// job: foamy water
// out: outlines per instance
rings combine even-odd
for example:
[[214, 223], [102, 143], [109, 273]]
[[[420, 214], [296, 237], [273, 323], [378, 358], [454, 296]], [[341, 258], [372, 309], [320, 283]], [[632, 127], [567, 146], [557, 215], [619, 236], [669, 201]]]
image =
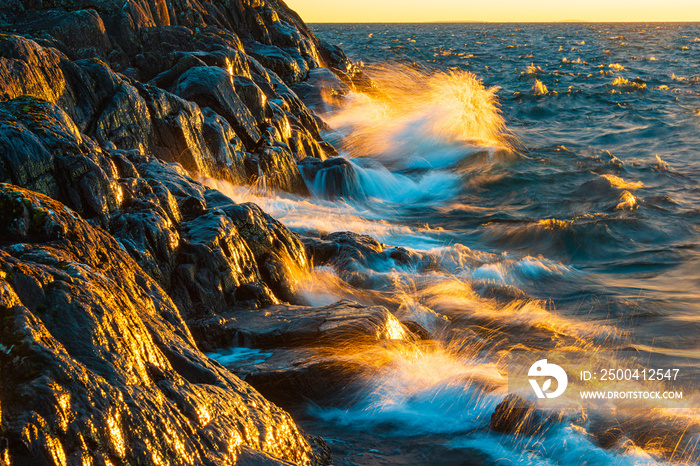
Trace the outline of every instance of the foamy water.
[[[497, 434], [487, 429], [491, 414], [506, 394], [503, 360], [511, 349], [608, 353], [631, 348], [662, 358], [696, 377], [700, 360], [700, 191], [698, 61], [700, 26], [692, 25], [317, 25], [316, 33], [342, 45], [376, 81], [380, 92], [369, 95], [354, 93], [324, 116], [354, 176], [341, 197], [328, 192], [335, 175], [323, 171], [305, 180], [314, 195], [308, 200], [205, 179], [238, 202], [254, 202], [299, 233], [327, 234], [341, 230], [367, 234], [388, 245], [404, 247], [422, 259], [407, 264], [388, 258], [354, 265], [352, 271], [319, 266], [300, 281], [299, 292], [308, 303], [321, 306], [343, 299], [387, 306], [400, 320], [420, 323], [434, 338], [433, 344], [404, 343], [352, 355], [368, 368], [352, 406], [314, 406], [311, 413], [323, 425], [392, 438], [425, 437], [452, 448], [483, 450], [493, 464], [699, 464], [700, 423], [696, 392], [688, 392], [683, 408], [672, 411], [561, 413], [561, 420], [533, 434]], [[599, 430], [612, 418], [624, 434], [616, 443], [603, 446]], [[257, 357], [244, 351], [217, 358]]]

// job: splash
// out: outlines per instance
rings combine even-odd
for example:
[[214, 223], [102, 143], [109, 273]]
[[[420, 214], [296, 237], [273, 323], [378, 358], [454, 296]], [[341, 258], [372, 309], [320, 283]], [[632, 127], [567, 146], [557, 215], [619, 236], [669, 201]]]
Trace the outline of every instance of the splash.
[[618, 63], [612, 63], [607, 66], [612, 70], [619, 71], [625, 71], [625, 67], [622, 65]]
[[380, 91], [371, 95], [352, 93], [345, 108], [325, 116], [328, 124], [345, 136], [344, 148], [350, 156], [375, 158], [391, 169], [414, 168], [445, 168], [451, 166], [484, 147], [507, 146], [509, 137], [496, 98], [497, 88], [486, 88], [476, 76], [466, 71], [430, 72], [399, 65], [388, 67], [376, 67], [367, 70]]
[[384, 204], [378, 213], [363, 205], [343, 200], [332, 201], [316, 198], [301, 198], [285, 193], [278, 193], [266, 190], [260, 187], [238, 186], [225, 181], [200, 176], [198, 180], [207, 186], [218, 190], [237, 203], [253, 202], [269, 214], [292, 230], [298, 232], [313, 232], [323, 234], [345, 231], [371, 235], [377, 240], [393, 244], [400, 244], [411, 247], [428, 249], [440, 245], [441, 241], [426, 229], [406, 226], [399, 223], [399, 214]]
[[542, 74], [545, 72], [539, 66], [535, 66], [533, 62], [532, 64], [527, 67], [525, 73], [528, 74], [533, 75]]
[[645, 187], [641, 181], [633, 182], [629, 182], [615, 175], [603, 174], [601, 176], [610, 182], [611, 186], [622, 189], [633, 190]]
[[638, 78], [634, 80], [629, 80], [625, 78], [619, 76], [613, 80], [612, 84], [613, 86], [627, 90], [644, 90], [647, 88], [647, 84], [643, 82]]
[[636, 197], [628, 191], [626, 190], [621, 193], [620, 198], [620, 203], [616, 207], [617, 210], [632, 210], [638, 207], [638, 203]]
[[541, 81], [537, 79], [534, 84], [532, 89], [535, 96], [542, 96], [548, 94], [548, 90], [546, 86]]

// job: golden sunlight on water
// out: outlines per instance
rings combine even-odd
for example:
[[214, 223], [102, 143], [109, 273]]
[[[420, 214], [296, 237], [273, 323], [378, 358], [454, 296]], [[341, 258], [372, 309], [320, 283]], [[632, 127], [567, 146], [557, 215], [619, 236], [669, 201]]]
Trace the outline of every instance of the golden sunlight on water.
[[[547, 299], [534, 299], [507, 278], [504, 257], [474, 251], [460, 244], [445, 246], [432, 238], [430, 229], [402, 224], [396, 212], [387, 209], [380, 215], [360, 203], [345, 199], [330, 201], [315, 197], [304, 199], [267, 191], [263, 185], [251, 189], [205, 178], [205, 184], [216, 187], [237, 202], [255, 202], [292, 229], [323, 234], [338, 231], [352, 231], [405, 247], [428, 258], [431, 265], [423, 270], [384, 264], [359, 265], [352, 270], [336, 270], [331, 264], [293, 272], [297, 293], [309, 304], [320, 307], [344, 299], [387, 307], [393, 315], [382, 330], [383, 343], [377, 346], [340, 345], [325, 349], [327, 356], [343, 358], [363, 368], [358, 402], [352, 408], [326, 412], [335, 421], [348, 424], [386, 420], [418, 429], [430, 424], [427, 433], [484, 429], [496, 407], [510, 393], [530, 390], [530, 385], [510, 386], [508, 360], [513, 352], [530, 353], [554, 350], [579, 357], [572, 371], [581, 371], [596, 363], [625, 363], [616, 352], [625, 345], [628, 329], [605, 318], [592, 320], [558, 312]], [[403, 66], [367, 68], [378, 88], [370, 94], [350, 93], [345, 104], [323, 115], [332, 128], [345, 138], [339, 145], [343, 157], [372, 158], [390, 171], [418, 168], [453, 168], [504, 153], [514, 153], [515, 138], [510, 135], [500, 110], [495, 88], [486, 88], [473, 74], [463, 71], [429, 73]], [[686, 400], [673, 409], [641, 401], [585, 412], [570, 399], [571, 405], [541, 412], [543, 421], [536, 433], [515, 430], [510, 439], [513, 451], [543, 448], [545, 434], [562, 443], [570, 442], [630, 455], [634, 464], [648, 464], [656, 458], [690, 464], [699, 460], [700, 413], [692, 407], [697, 395], [689, 392]], [[595, 174], [596, 179], [612, 190], [620, 215], [638, 210], [649, 182], [635, 174]], [[540, 280], [548, 274], [565, 276], [577, 272], [563, 263], [529, 256], [521, 264], [538, 270], [531, 280]], [[578, 219], [538, 218], [532, 224], [549, 236], [572, 228]], [[660, 383], [642, 387], [635, 381], [619, 381], [604, 388], [621, 392], [664, 388]], [[612, 90], [644, 91], [646, 83], [619, 77], [612, 80]], [[554, 95], [540, 79], [542, 69], [532, 64], [525, 73], [538, 76], [531, 92], [538, 96]], [[418, 323], [434, 340], [417, 341], [401, 323]], [[626, 70], [615, 62], [608, 67], [610, 73]], [[559, 460], [555, 449], [542, 455]], [[450, 253], [458, 266], [446, 267]], [[580, 57], [563, 63], [587, 64]], [[358, 162], [354, 169], [372, 167]], [[657, 166], [666, 164], [657, 156]]]
[[[509, 385], [507, 361], [513, 349], [526, 352], [553, 350], [581, 356], [574, 370], [582, 370], [595, 362], [614, 360], [613, 351], [623, 340], [625, 329], [605, 324], [586, 322], [554, 313], [546, 302], [522, 297], [481, 297], [474, 289], [475, 277], [501, 277], [500, 265], [487, 263], [494, 258], [461, 246], [418, 251], [433, 256], [433, 264], [459, 264], [451, 273], [441, 272], [437, 266], [423, 273], [393, 268], [386, 271], [356, 269], [356, 273], [367, 274], [385, 285], [360, 287], [351, 285], [330, 266], [316, 267], [295, 275], [298, 282], [297, 292], [311, 305], [324, 306], [346, 298], [370, 305], [384, 305], [394, 313], [383, 331], [386, 344], [378, 346], [341, 345], [324, 349], [326, 357], [341, 358], [353, 368], [362, 367], [361, 391], [356, 405], [350, 409], [324, 411], [324, 415], [341, 424], [383, 421], [405, 423], [415, 429], [430, 425], [429, 432], [457, 431], [487, 425], [496, 405], [510, 392], [518, 392], [518, 387]], [[641, 415], [639, 402], [621, 406], [610, 414], [595, 410], [582, 418], [580, 410], [573, 409], [574, 402], [549, 414], [564, 419], [569, 432], [611, 443], [605, 445], [633, 458], [661, 458], [681, 464], [696, 462], [700, 413], [692, 409], [695, 398], [688, 397], [681, 408], [668, 409], [647, 403]], [[349, 205], [338, 204], [333, 208], [322, 200], [298, 199], [231, 186], [223, 182], [204, 180], [208, 185], [213, 183], [237, 201], [262, 203], [275, 216], [298, 227], [314, 225], [324, 231], [337, 231], [351, 221], [356, 231], [390, 235], [397, 232], [389, 221], [367, 219], [363, 212]], [[432, 335], [433, 341], [412, 341], [399, 322], [416, 321]], [[512, 449], [532, 448], [533, 437], [531, 431], [513, 434]], [[636, 182], [606, 175], [612, 187], [632, 190], [642, 187]], [[617, 383], [607, 388], [620, 391], [641, 390], [640, 384], [630, 381]], [[566, 268], [551, 266], [529, 259], [528, 266], [566, 273]], [[546, 425], [539, 431], [540, 436], [561, 436], [570, 434], [554, 433], [551, 426]], [[557, 229], [561, 221], [549, 220], [541, 223]], [[402, 226], [405, 235], [416, 233]], [[656, 389], [660, 386], [647, 386], [643, 389]]]
[[389, 68], [375, 67], [370, 69], [373, 80], [377, 83], [379, 91], [370, 95], [354, 93], [350, 97], [350, 104], [326, 116], [330, 126], [346, 135], [346, 152], [352, 156], [379, 158], [387, 166], [399, 164], [408, 159], [422, 157], [448, 142], [455, 149], [466, 145], [487, 146], [507, 146], [509, 138], [498, 104], [496, 93], [499, 88], [486, 88], [474, 74], [463, 71], [437, 72], [429, 73], [405, 66], [396, 65]]

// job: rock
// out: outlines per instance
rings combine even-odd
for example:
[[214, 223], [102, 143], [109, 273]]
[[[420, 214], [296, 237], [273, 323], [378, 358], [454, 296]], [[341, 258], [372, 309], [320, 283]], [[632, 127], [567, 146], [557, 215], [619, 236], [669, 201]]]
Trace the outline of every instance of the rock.
[[112, 49], [112, 45], [106, 30], [105, 25], [99, 13], [94, 9], [79, 10], [66, 12], [54, 10], [48, 11], [33, 20], [28, 29], [34, 32], [42, 31], [59, 41], [58, 47], [66, 54], [75, 53], [81, 58], [96, 57], [106, 58]]
[[219, 168], [219, 177], [230, 181], [236, 184], [245, 184], [247, 180], [246, 174], [245, 161], [251, 157], [245, 150], [242, 140], [238, 136], [225, 119], [208, 108], [205, 108], [203, 112], [204, 117], [203, 126], [203, 134], [205, 142], [210, 152], [214, 157]]
[[64, 202], [87, 217], [97, 216], [103, 218], [110, 212], [119, 207], [120, 189], [112, 179], [117, 167], [88, 139], [84, 139], [68, 115], [55, 105], [27, 97], [0, 103], [0, 180], [28, 187]]
[[178, 254], [178, 275], [173, 292], [179, 294], [178, 290], [196, 294], [196, 298], [191, 300], [208, 309], [224, 309], [237, 303], [235, 291], [243, 284], [253, 284], [263, 288], [265, 296], [259, 294], [255, 297], [258, 302], [270, 304], [278, 302], [270, 290], [262, 282], [253, 254], [247, 244], [240, 236], [234, 222], [221, 210], [213, 210], [183, 225], [183, 245]]
[[319, 237], [307, 236], [302, 238], [308, 255], [315, 266], [326, 265], [331, 265], [342, 279], [354, 286], [365, 287], [370, 281], [376, 287], [378, 281], [386, 281], [387, 286], [391, 284], [386, 274], [374, 272], [404, 267], [421, 267], [423, 263], [423, 256], [403, 248], [388, 247], [380, 243], [370, 236], [347, 232], [337, 232]]
[[221, 332], [230, 333], [230, 343], [222, 346], [240, 346], [252, 348], [267, 348], [329, 346], [350, 342], [359, 343], [375, 343], [381, 340], [404, 339], [409, 335], [399, 322], [386, 308], [377, 306], [369, 307], [349, 301], [340, 301], [332, 305], [318, 308], [298, 306], [280, 305], [267, 308], [263, 311], [255, 310], [239, 310], [226, 316], [226, 320], [217, 324]]
[[180, 234], [177, 227], [181, 219], [181, 214], [175, 198], [165, 186], [158, 182], [153, 182], [153, 186], [142, 178], [130, 178], [120, 181], [126, 198], [123, 207], [110, 218], [110, 231], [130, 255], [134, 258], [144, 271], [166, 289], [170, 288], [171, 276], [175, 263], [175, 254], [180, 246]]
[[191, 68], [196, 67], [203, 67], [208, 65], [194, 54], [185, 54], [169, 69], [159, 74], [148, 83], [164, 89], [172, 87], [176, 80], [185, 72]]
[[267, 45], [256, 43], [248, 44], [247, 52], [262, 64], [273, 71], [283, 79], [293, 84], [299, 83], [307, 76], [309, 69], [307, 62], [297, 53], [289, 49], [285, 51], [278, 47], [273, 45]]
[[545, 427], [544, 422], [546, 418], [543, 414], [537, 411], [533, 403], [519, 396], [510, 394], [496, 408], [492, 414], [489, 426], [493, 431], [504, 433], [526, 435], [528, 436], [536, 434], [539, 430]]
[[260, 311], [233, 310], [223, 316], [193, 323], [193, 333], [210, 336], [211, 350], [233, 345], [239, 349], [231, 348], [232, 355], [220, 350], [211, 356], [219, 360], [270, 399], [282, 406], [291, 407], [310, 400], [316, 403], [331, 403], [335, 405], [349, 401], [355, 394], [353, 386], [364, 377], [370, 376], [377, 368], [361, 357], [352, 356], [378, 344], [388, 345], [401, 343], [415, 338], [386, 308], [377, 306], [368, 307], [349, 301], [340, 301], [332, 305], [318, 308], [286, 305], [268, 307]]
[[56, 104], [67, 112], [78, 127], [84, 131], [89, 123], [96, 104], [96, 99], [92, 91], [83, 84], [90, 78], [74, 63], [56, 49], [40, 47], [37, 43], [18, 36], [0, 35], [0, 100], [8, 100], [24, 96], [30, 96]]
[[103, 111], [96, 119], [94, 133], [97, 141], [104, 144], [108, 141], [112, 143], [118, 148], [128, 150], [135, 149], [142, 153], [151, 152], [152, 145], [144, 143], [151, 138], [155, 131], [151, 120], [148, 106], [146, 100], [139, 94], [138, 89], [123, 81], [116, 89], [114, 93], [106, 104]]
[[[272, 189], [277, 189], [304, 196], [308, 196], [309, 192], [307, 187], [291, 152], [285, 146], [266, 146], [257, 157], [258, 176], [265, 187]], [[249, 173], [249, 176], [255, 176], [255, 173]]]
[[358, 360], [354, 360], [336, 352], [305, 348], [293, 348], [295, 349], [271, 350], [271, 356], [264, 361], [251, 365], [237, 363], [229, 368], [271, 401], [286, 408], [292, 408], [310, 401], [316, 404], [336, 406], [346, 404], [361, 387], [359, 380], [371, 374], [372, 368]]
[[[309, 266], [305, 247], [296, 235], [252, 204], [239, 205], [195, 180], [199, 177], [223, 179], [233, 183], [258, 183], [299, 195], [309, 194], [296, 162], [338, 153], [319, 134], [323, 124], [289, 87], [310, 75], [316, 84], [324, 71], [309, 72], [324, 63], [350, 82], [354, 75], [339, 49], [330, 54], [298, 16], [277, 0], [231, 0], [212, 2], [169, 0], [8, 0], [0, 4], [0, 30], [16, 29], [21, 35], [0, 35], [0, 183], [0, 204], [0, 373], [0, 461], [12, 464], [331, 464], [330, 454], [322, 441], [302, 434], [289, 416], [245, 383], [203, 355], [196, 346], [229, 341], [236, 333], [225, 324], [235, 309], [253, 313], [282, 302], [301, 302], [296, 291]], [[347, 303], [326, 310], [286, 307], [288, 312], [306, 313], [307, 334], [315, 327], [326, 342], [347, 337], [375, 344], [403, 328], [382, 308], [369, 310]], [[316, 374], [332, 383], [338, 368], [308, 361], [291, 383], [267, 370], [255, 373], [261, 387], [310, 387]], [[260, 341], [274, 337], [260, 333]]]
[[236, 204], [228, 198], [217, 191], [210, 190], [205, 193], [209, 208], [222, 210], [234, 223], [239, 233], [248, 245], [254, 256], [263, 279], [277, 297], [284, 301], [293, 302], [298, 301], [296, 295], [300, 280], [308, 273], [308, 262], [305, 249], [299, 238], [286, 227], [265, 213], [257, 206], [253, 204]]
[[0, 332], [0, 357], [2, 410], [1, 454], [13, 464], [56, 464], [108, 459], [137, 465], [157, 461], [181, 464], [218, 464], [235, 461], [239, 451], [244, 458], [255, 457], [257, 450], [269, 457], [301, 465], [324, 464], [327, 452], [315, 453], [306, 437], [297, 429], [289, 415], [273, 405], [232, 374], [212, 362], [196, 349], [188, 328], [171, 300], [105, 232], [94, 228], [64, 206], [41, 195], [7, 185], [0, 185], [0, 212], [7, 221], [0, 226], [0, 317], [4, 323]]
[[258, 124], [263, 124], [266, 120], [268, 111], [267, 108], [267, 97], [259, 87], [255, 83], [252, 79], [244, 76], [234, 76], [234, 86], [236, 91], [255, 119]]
[[292, 90], [296, 93], [306, 106], [315, 111], [322, 112], [327, 112], [335, 108], [339, 108], [342, 102], [342, 98], [350, 92], [351, 88], [341, 80], [331, 71], [324, 67], [319, 67], [310, 70], [308, 77], [304, 82], [292, 86]]
[[328, 199], [344, 198], [361, 200], [366, 198], [363, 187], [360, 182], [357, 172], [353, 165], [346, 159], [342, 157], [333, 157], [323, 161], [316, 159], [305, 160], [300, 163], [300, 169], [304, 178], [312, 187], [314, 193]]
[[200, 107], [208, 107], [227, 119], [241, 137], [247, 148], [252, 149], [256, 147], [260, 138], [260, 133], [257, 127], [255, 119], [248, 109], [235, 92], [232, 77], [229, 73], [219, 67], [196, 67], [190, 69], [180, 77], [173, 87], [174, 93], [188, 100], [196, 102]]

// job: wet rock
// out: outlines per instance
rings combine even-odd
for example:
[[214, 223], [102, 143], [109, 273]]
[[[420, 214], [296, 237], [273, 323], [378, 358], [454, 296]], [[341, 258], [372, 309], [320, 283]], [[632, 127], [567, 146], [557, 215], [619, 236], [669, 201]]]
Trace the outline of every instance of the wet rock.
[[175, 163], [169, 164], [161, 161], [153, 157], [143, 156], [139, 154], [130, 153], [131, 160], [141, 176], [150, 183], [162, 183], [175, 198], [179, 209], [183, 215], [194, 216], [200, 215], [206, 210], [207, 202], [204, 195], [206, 188], [189, 176], [188, 172], [183, 169], [183, 167]]
[[341, 405], [349, 400], [361, 386], [358, 380], [367, 376], [370, 370], [366, 364], [345, 357], [341, 354], [306, 348], [273, 350], [271, 356], [264, 361], [250, 366], [237, 364], [230, 369], [253, 386], [270, 401], [287, 408], [311, 401], [317, 404]]
[[327, 235], [301, 237], [308, 254], [315, 266], [324, 265], [331, 265], [344, 280], [355, 286], [365, 286], [369, 283], [388, 279], [384, 274], [377, 274], [376, 271], [388, 270], [410, 267], [419, 267], [424, 263], [421, 255], [403, 248], [388, 247], [367, 235], [362, 235], [350, 232], [337, 232]]
[[545, 422], [546, 416], [536, 410], [535, 404], [519, 396], [510, 394], [506, 397], [496, 408], [491, 417], [489, 426], [493, 431], [512, 434], [529, 435], [533, 435], [542, 429], [546, 428]]
[[[294, 463], [311, 465], [316, 459], [305, 437], [298, 431], [287, 414], [272, 405], [218, 365], [212, 364], [196, 349], [184, 321], [166, 294], [151, 280], [107, 234], [93, 228], [57, 202], [4, 184], [0, 189], [0, 210], [7, 221], [0, 229], [4, 245], [0, 255], [2, 290], [0, 312], [3, 318], [1, 368], [4, 375], [0, 387], [3, 403], [3, 436], [11, 464], [36, 464], [40, 457], [65, 456], [70, 462], [83, 457], [116, 457], [125, 462], [142, 463], [158, 458], [183, 464], [200, 464], [234, 456], [237, 447], [245, 446]], [[45, 295], [29, 303], [36, 310], [32, 312], [20, 298], [33, 288], [41, 288]]]
[[[309, 196], [309, 191], [302, 177], [293, 155], [287, 147], [277, 145], [265, 147], [256, 159], [258, 170], [258, 179], [262, 178], [261, 181], [264, 186], [273, 189], [277, 189], [303, 196]], [[253, 171], [249, 176], [256, 177]]]
[[286, 305], [269, 307], [258, 311], [234, 310], [216, 319], [203, 320], [193, 324], [193, 333], [210, 336], [211, 349], [234, 345], [241, 350], [232, 349], [233, 357], [221, 350], [214, 356], [271, 400], [286, 407], [310, 400], [316, 403], [343, 403], [353, 398], [355, 383], [377, 369], [361, 357], [354, 357], [356, 353], [378, 344], [391, 345], [416, 338], [385, 308], [377, 306], [368, 307], [349, 301], [340, 301], [332, 305], [318, 308]]
[[234, 76], [234, 85], [236, 91], [255, 119], [258, 124], [263, 124], [267, 117], [267, 97], [259, 87], [255, 83], [252, 79], [244, 76]]
[[319, 67], [310, 70], [308, 77], [304, 82], [292, 86], [292, 90], [296, 93], [306, 106], [316, 111], [325, 112], [338, 107], [342, 102], [342, 98], [350, 92], [351, 88], [341, 80], [331, 71], [324, 67]]
[[402, 325], [386, 308], [378, 306], [369, 307], [344, 300], [325, 307], [309, 307], [284, 305], [274, 306], [261, 310], [238, 310], [226, 315], [224, 320], [217, 320], [215, 328], [207, 324], [206, 332], [226, 338], [228, 342], [219, 340], [220, 347], [231, 346], [240, 346], [252, 348], [310, 347], [322, 345], [334, 346], [349, 343], [375, 343], [381, 340], [404, 339], [408, 335]]
[[152, 148], [146, 142], [152, 137], [154, 130], [146, 100], [141, 96], [136, 88], [123, 81], [117, 88], [94, 123], [94, 133], [97, 140], [102, 143], [109, 141], [115, 144], [117, 148], [128, 150], [135, 149], [145, 153]]
[[0, 35], [0, 99], [7, 100], [24, 96], [30, 96], [53, 103], [65, 110], [80, 129], [84, 130], [89, 123], [96, 104], [96, 98], [91, 89], [83, 84], [90, 78], [74, 63], [56, 49], [42, 47], [35, 42], [16, 36]]
[[265, 213], [257, 206], [253, 204], [236, 204], [228, 198], [217, 191], [210, 190], [205, 193], [209, 208], [222, 210], [234, 223], [239, 233], [248, 245], [254, 256], [264, 282], [269, 286], [277, 297], [284, 301], [293, 302], [297, 301], [296, 295], [300, 280], [308, 271], [308, 262], [305, 249], [299, 238], [286, 227]]
[[196, 67], [190, 69], [181, 76], [172, 88], [174, 93], [188, 100], [196, 102], [200, 107], [208, 107], [227, 119], [241, 137], [250, 150], [256, 146], [260, 138], [260, 134], [255, 119], [243, 102], [236, 93], [233, 84], [232, 76], [223, 69], [216, 67]]
[[257, 43], [248, 44], [247, 50], [249, 54], [255, 58], [262, 64], [273, 71], [283, 79], [293, 84], [301, 82], [307, 76], [309, 69], [307, 62], [297, 53], [293, 50], [288, 49], [285, 51], [278, 47], [273, 45], [265, 45]]
[[342, 157], [334, 157], [323, 161], [316, 159], [303, 160], [300, 164], [300, 169], [305, 180], [312, 186], [314, 192], [328, 199], [346, 198], [351, 199], [365, 199], [366, 195], [360, 182], [357, 172], [352, 164], [346, 159]]
[[178, 254], [178, 275], [173, 291], [177, 296], [183, 291], [195, 295], [195, 299], [189, 298], [200, 306], [211, 309], [224, 309], [237, 303], [236, 296], [246, 298], [245, 293], [234, 294], [242, 284], [253, 284], [263, 288], [264, 292], [255, 296], [256, 301], [269, 304], [277, 302], [271, 291], [263, 284], [252, 253], [246, 242], [240, 236], [234, 222], [221, 210], [215, 210], [183, 224], [182, 234], [184, 243]]
[[58, 47], [67, 55], [74, 51], [79, 58], [96, 57], [106, 58], [113, 48], [101, 16], [95, 9], [85, 9], [66, 12], [54, 10], [47, 11], [42, 15], [34, 17], [27, 28], [33, 32], [41, 31], [59, 41]]
[[[317, 455], [289, 416], [197, 350], [180, 313], [162, 289], [143, 272], [109, 235], [91, 226], [62, 205], [43, 196], [7, 185], [0, 185], [0, 210], [5, 221], [0, 226], [0, 317], [4, 323], [0, 331], [0, 357], [2, 410], [2, 455], [13, 464], [61, 464], [93, 459], [139, 464], [162, 461], [180, 464], [217, 464], [235, 461], [239, 452], [245, 458], [256, 457], [252, 451], [262, 451], [268, 457], [297, 464], [323, 464], [324, 451]], [[26, 294], [40, 288], [44, 291], [25, 303]]]
[[[307, 252], [297, 236], [252, 204], [238, 205], [194, 180], [199, 176], [261, 184], [300, 195], [309, 194], [296, 162], [311, 157], [322, 159], [336, 150], [320, 136], [320, 122], [291, 89], [329, 56], [347, 79], [340, 50], [330, 55], [299, 17], [280, 2], [266, 0], [211, 2], [155, 0], [9, 0], [0, 4], [0, 29], [18, 29], [24, 37], [0, 35], [0, 179], [39, 192], [55, 200], [10, 185], [0, 185], [0, 307], [0, 398], [1, 402], [0, 458], [14, 464], [263, 464], [328, 464], [331, 457], [321, 441], [307, 438], [284, 413], [243, 382], [202, 355], [196, 347], [235, 336], [220, 317], [235, 308], [257, 309], [284, 301], [297, 302], [297, 286], [308, 270]], [[309, 316], [306, 322], [333, 341], [344, 336], [375, 342], [384, 338], [371, 335], [391, 319], [383, 310], [360, 310], [347, 303], [323, 322]], [[308, 386], [315, 376], [338, 371], [309, 363], [302, 378]], [[210, 322], [210, 334], [197, 332], [195, 341], [185, 320]]]
[[194, 54], [186, 54], [180, 58], [172, 67], [153, 78], [149, 83], [164, 89], [170, 88], [180, 76], [191, 68], [196, 67], [203, 67], [208, 65]]
[[62, 201], [88, 217], [103, 217], [119, 206], [120, 195], [119, 188], [113, 180], [115, 166], [93, 142], [82, 137], [69, 116], [54, 104], [26, 97], [0, 103], [0, 180], [30, 188]]
[[205, 142], [210, 152], [214, 157], [219, 168], [219, 172], [226, 175], [221, 177], [230, 181], [236, 184], [245, 184], [247, 180], [245, 165], [245, 161], [250, 158], [250, 154], [246, 152], [242, 141], [233, 129], [225, 119], [206, 107], [203, 111], [204, 120], [203, 123], [203, 134]]

